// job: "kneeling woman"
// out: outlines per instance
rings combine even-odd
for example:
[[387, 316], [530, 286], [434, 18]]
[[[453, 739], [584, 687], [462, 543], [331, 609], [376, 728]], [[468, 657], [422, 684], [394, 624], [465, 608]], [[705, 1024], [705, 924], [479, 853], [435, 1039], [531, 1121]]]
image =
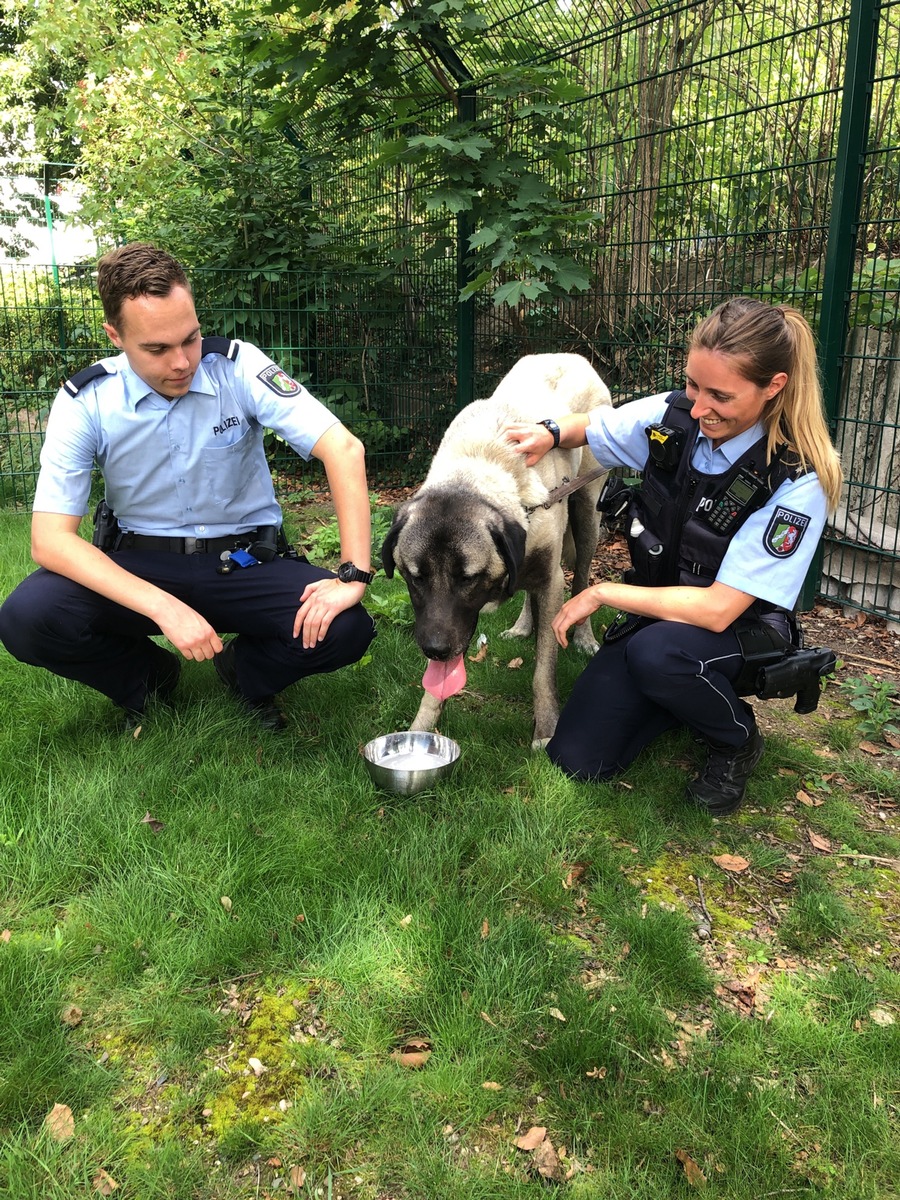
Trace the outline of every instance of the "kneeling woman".
[[631, 502], [626, 523], [632, 566], [623, 583], [603, 582], [572, 597], [554, 618], [555, 637], [565, 648], [569, 629], [605, 605], [621, 610], [606, 632], [603, 646], [578, 679], [546, 751], [568, 775], [585, 780], [605, 779], [625, 769], [643, 748], [665, 730], [685, 724], [707, 747], [706, 765], [688, 785], [688, 798], [716, 816], [734, 812], [741, 804], [749, 777], [764, 751], [752, 708], [734, 691], [744, 663], [740, 639], [761, 640], [775, 650], [790, 647], [795, 638], [794, 608], [828, 515], [838, 503], [843, 476], [825, 424], [812, 330], [797, 310], [740, 297], [716, 308], [696, 329], [689, 344], [685, 389], [535, 426], [510, 426], [505, 433], [532, 466], [556, 446], [588, 445], [600, 464], [644, 473], [641, 485]]

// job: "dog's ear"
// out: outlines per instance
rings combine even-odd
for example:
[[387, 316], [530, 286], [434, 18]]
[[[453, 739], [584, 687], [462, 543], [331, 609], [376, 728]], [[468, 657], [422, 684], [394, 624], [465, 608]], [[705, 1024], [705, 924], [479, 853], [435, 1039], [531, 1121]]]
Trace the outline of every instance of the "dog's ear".
[[506, 595], [511, 596], [515, 593], [518, 575], [524, 562], [526, 538], [526, 529], [514, 521], [504, 519], [500, 526], [492, 525], [490, 530], [493, 541], [503, 560], [507, 572]]
[[405, 505], [398, 511], [381, 549], [382, 566], [388, 579], [393, 578], [395, 569], [394, 550], [400, 533], [409, 515], [404, 511]]

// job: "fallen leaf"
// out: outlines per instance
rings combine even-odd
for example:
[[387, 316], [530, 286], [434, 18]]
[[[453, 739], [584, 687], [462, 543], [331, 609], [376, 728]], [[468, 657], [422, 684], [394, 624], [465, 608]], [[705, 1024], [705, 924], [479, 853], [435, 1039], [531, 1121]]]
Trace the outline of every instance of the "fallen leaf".
[[830, 852], [832, 848], [830, 841], [826, 838], [818, 834], [808, 827], [807, 831], [809, 842], [816, 849], [825, 852]]
[[603, 1079], [606, 1077], [608, 1070], [604, 1065], [603, 1067], [596, 1068], [586, 1071], [585, 1074], [587, 1078], [592, 1078]]
[[113, 1191], [117, 1190], [119, 1185], [104, 1169], [99, 1168], [96, 1175], [92, 1181], [94, 1190], [103, 1196], [107, 1196], [111, 1195]]
[[247, 1061], [251, 1069], [257, 1077], [261, 1076], [267, 1069], [258, 1057], [249, 1057]]
[[298, 1189], [304, 1186], [306, 1178], [305, 1169], [301, 1166], [296, 1165], [291, 1167], [289, 1174], [290, 1183], [293, 1188]]
[[563, 1173], [558, 1155], [549, 1139], [544, 1139], [535, 1149], [533, 1153], [533, 1162], [539, 1174], [544, 1178], [554, 1180], [561, 1180]]
[[726, 854], [715, 856], [711, 860], [716, 863], [720, 868], [728, 872], [735, 873], [740, 873], [748, 869], [750, 862], [741, 856]]
[[900, 749], [900, 737], [884, 732], [883, 731], [882, 735], [887, 743], [894, 749]]
[[562, 1022], [566, 1022], [567, 1019], [560, 1009], [552, 1006], [549, 1010], [549, 1015]]
[[582, 878], [590, 864], [587, 862], [577, 862], [572, 864], [563, 880], [562, 885], [565, 889], [569, 890]]
[[526, 1151], [532, 1151], [545, 1139], [547, 1131], [545, 1127], [531, 1127], [527, 1132], [516, 1139], [514, 1144], [519, 1148]]
[[475, 663], [483, 662], [487, 658], [488, 652], [488, 646], [486, 642], [483, 642], [477, 650], [476, 654], [468, 656], [468, 661]]
[[825, 802], [820, 798], [811, 796], [801, 788], [796, 794], [796, 799], [805, 806], [810, 807], [815, 807], [820, 806]]
[[390, 1057], [400, 1065], [407, 1068], [418, 1069], [424, 1067], [431, 1055], [431, 1050], [414, 1051], [396, 1050], [391, 1053]]
[[481, 1084], [483, 1089], [488, 1090], [498, 1091], [502, 1090], [502, 1085], [496, 1082], [492, 1081], [486, 1081]]
[[882, 748], [869, 741], [863, 741], [859, 743], [858, 748], [865, 753], [874, 756], [879, 756], [883, 753]]
[[486, 1012], [482, 1011], [480, 1013], [480, 1018], [490, 1025], [496, 1027], [496, 1024], [490, 1016]]
[[693, 1186], [701, 1186], [705, 1185], [707, 1181], [705, 1176], [697, 1164], [686, 1151], [680, 1149], [675, 1151], [676, 1158], [682, 1163], [688, 1182]]
[[482, 923], [481, 931], [481, 935], [482, 939], [487, 939], [490, 934], [490, 928], [488, 920], [484, 919]]
[[165, 827], [164, 823], [154, 818], [148, 810], [140, 823], [145, 823], [149, 825], [152, 832], [157, 833], [161, 832]]
[[140, 737], [142, 732], [142, 725], [137, 725], [132, 732], [132, 738], [137, 741]]
[[513, 670], [521, 668], [524, 662], [524, 658], [518, 657], [509, 661], [507, 665], [509, 670]]
[[74, 1117], [71, 1110], [67, 1105], [56, 1103], [44, 1119], [44, 1124], [50, 1137], [57, 1141], [64, 1141], [73, 1136], [75, 1126]]
[[231, 913], [232, 909], [232, 903], [231, 899], [227, 896], [220, 896], [220, 903], [223, 908], [227, 913]]
[[876, 1008], [870, 1011], [869, 1015], [875, 1024], [885, 1027], [893, 1025], [897, 1022], [893, 1014], [882, 1008]]
[[0, 942], [7, 943], [11, 940], [11, 931], [8, 929], [4, 929], [0, 934]]
[[73, 1004], [66, 1007], [62, 1012], [60, 1018], [63, 1024], [73, 1028], [79, 1025], [83, 1018], [82, 1010], [77, 1006]]
[[399, 920], [399, 924], [401, 928], [405, 928], [409, 926], [413, 918], [411, 914], [408, 914]]

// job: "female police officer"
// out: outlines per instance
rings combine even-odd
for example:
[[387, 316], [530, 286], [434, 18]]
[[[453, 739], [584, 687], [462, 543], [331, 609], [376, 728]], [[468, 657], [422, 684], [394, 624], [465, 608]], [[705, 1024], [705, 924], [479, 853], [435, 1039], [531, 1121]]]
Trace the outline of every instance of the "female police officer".
[[576, 683], [546, 751], [569, 776], [589, 780], [607, 778], [626, 768], [647, 744], [668, 728], [686, 724], [707, 748], [706, 766], [687, 786], [690, 800], [717, 816], [733, 812], [741, 804], [749, 776], [764, 752], [751, 707], [735, 691], [748, 641], [784, 651], [796, 637], [792, 612], [829, 512], [837, 506], [842, 480], [840, 464], [825, 427], [812, 331], [797, 310], [738, 297], [718, 307], [695, 330], [688, 350], [685, 391], [653, 396], [621, 407], [505, 431], [531, 466], [555, 446], [589, 445], [600, 464], [644, 473], [625, 522], [633, 566], [622, 583], [603, 582], [568, 600], [553, 621], [558, 642], [565, 648], [568, 630], [605, 604], [621, 611], [606, 632], [603, 646]]

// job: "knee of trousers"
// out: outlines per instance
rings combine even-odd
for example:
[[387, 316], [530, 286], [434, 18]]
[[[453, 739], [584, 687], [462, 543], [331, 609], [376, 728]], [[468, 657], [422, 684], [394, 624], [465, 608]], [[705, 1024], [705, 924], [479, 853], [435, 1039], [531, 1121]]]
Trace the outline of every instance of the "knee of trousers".
[[312, 667], [312, 673], [335, 670], [358, 662], [365, 653], [376, 634], [375, 622], [360, 604], [350, 609], [342, 611], [333, 620], [325, 638], [313, 652], [300, 649], [300, 638], [292, 643], [301, 664]]
[[59, 637], [64, 623], [64, 609], [60, 610], [52, 601], [52, 585], [43, 587], [29, 581], [34, 577], [30, 577], [10, 594], [0, 608], [0, 640], [12, 656], [23, 662], [31, 662], [40, 656], [40, 648]]
[[582, 738], [570, 738], [558, 731], [546, 746], [546, 753], [553, 764], [569, 777], [578, 781], [591, 782], [606, 780], [618, 774], [615, 768], [611, 769], [597, 760], [596, 753], [592, 753], [592, 746]]

